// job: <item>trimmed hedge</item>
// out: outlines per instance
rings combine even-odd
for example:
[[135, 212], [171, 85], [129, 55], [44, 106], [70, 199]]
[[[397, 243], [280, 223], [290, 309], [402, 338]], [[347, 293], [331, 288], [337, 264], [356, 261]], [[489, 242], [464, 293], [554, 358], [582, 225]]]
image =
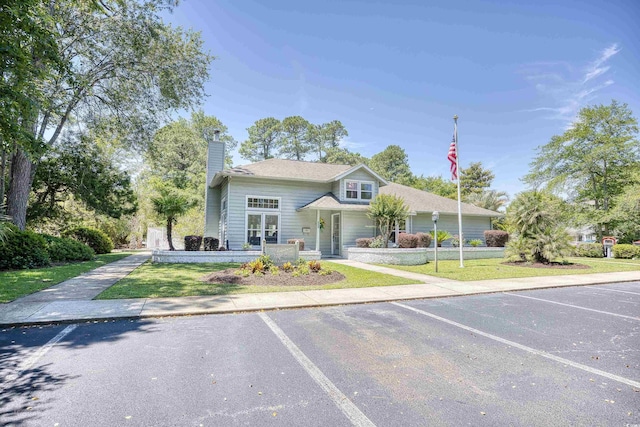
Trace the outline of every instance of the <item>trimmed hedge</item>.
[[629, 244], [615, 244], [612, 248], [614, 258], [625, 259], [640, 258], [640, 246], [636, 246]]
[[305, 244], [304, 239], [288, 239], [287, 242], [287, 244], [295, 244], [296, 241], [300, 242], [299, 243], [299, 251], [303, 251], [304, 250], [304, 246]]
[[202, 236], [193, 235], [189, 235], [184, 237], [184, 243], [185, 251], [199, 251], [203, 238]]
[[57, 237], [44, 234], [43, 237], [47, 243], [47, 250], [51, 261], [56, 262], [79, 261], [85, 261], [93, 259], [95, 256], [95, 252], [88, 246], [74, 239]]
[[5, 240], [0, 243], [0, 270], [15, 269], [22, 269], [42, 267], [50, 265], [50, 260], [47, 248], [47, 243], [43, 237], [31, 231], [21, 231], [16, 227], [12, 225], [7, 225], [9, 232]]
[[214, 251], [218, 250], [219, 244], [219, 239], [214, 237], [204, 237], [204, 250], [207, 251]]
[[417, 232], [416, 236], [418, 240], [417, 247], [422, 248], [422, 247], [427, 248], [431, 247], [432, 239], [432, 238], [431, 234], [427, 233]]
[[603, 245], [600, 243], [584, 243], [576, 245], [575, 252], [576, 256], [583, 257], [599, 258], [603, 258], [604, 254]]
[[499, 230], [485, 230], [484, 233], [485, 242], [487, 247], [504, 247], [509, 239], [509, 235], [508, 232]]
[[78, 227], [64, 232], [62, 237], [69, 237], [87, 245], [94, 250], [95, 254], [101, 254], [110, 253], [114, 247], [112, 240], [107, 235], [101, 231], [90, 227]]
[[356, 241], [356, 247], [361, 248], [369, 248], [371, 243], [372, 242], [374, 238], [357, 238]]
[[407, 233], [399, 233], [398, 240], [398, 247], [401, 248], [416, 248], [418, 244], [418, 238], [416, 235]]

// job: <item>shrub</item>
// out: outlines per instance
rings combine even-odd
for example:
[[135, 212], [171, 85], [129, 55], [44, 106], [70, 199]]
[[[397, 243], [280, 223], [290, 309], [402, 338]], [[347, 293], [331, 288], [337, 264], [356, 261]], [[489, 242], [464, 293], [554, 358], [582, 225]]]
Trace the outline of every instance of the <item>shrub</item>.
[[625, 259], [630, 259], [640, 257], [640, 247], [629, 244], [615, 244], [612, 248], [614, 258]]
[[287, 242], [289, 244], [295, 244], [297, 240], [299, 244], [299, 250], [302, 251], [304, 250], [304, 244], [305, 246], [304, 239], [288, 239]]
[[432, 236], [428, 233], [417, 232], [416, 236], [418, 240], [417, 245], [417, 247], [422, 248], [427, 248], [431, 246], [432, 240]]
[[282, 269], [282, 270], [286, 272], [290, 272], [293, 271], [294, 267], [291, 263], [292, 262], [287, 262], [283, 264]]
[[309, 266], [305, 264], [305, 265], [298, 266], [295, 272], [293, 273], [298, 273], [301, 275], [309, 275], [311, 270], [310, 270]]
[[12, 225], [5, 225], [9, 232], [3, 242], [0, 243], [0, 270], [13, 269], [21, 269], [42, 267], [51, 264], [47, 250], [47, 243], [43, 237], [31, 231], [21, 231], [16, 227]]
[[603, 245], [600, 243], [585, 243], [577, 245], [575, 249], [576, 256], [583, 257], [602, 258], [604, 255]]
[[479, 239], [474, 239], [467, 242], [473, 247], [477, 247], [482, 245], [483, 243], [483, 241]]
[[269, 270], [272, 275], [276, 275], [280, 274], [280, 269], [276, 266], [272, 266]]
[[373, 240], [373, 238], [360, 238], [356, 239], [356, 247], [363, 248], [369, 248], [371, 243]]
[[464, 236], [463, 239], [461, 239], [460, 239], [459, 235], [455, 234], [451, 239], [451, 243], [453, 247], [459, 247], [460, 245], [461, 240], [462, 240], [464, 246]]
[[189, 235], [184, 237], [184, 241], [185, 251], [199, 251], [203, 239], [202, 236], [193, 235]]
[[46, 248], [51, 261], [56, 262], [79, 261], [85, 261], [93, 259], [95, 256], [95, 252], [88, 246], [76, 240], [69, 238], [63, 238], [47, 235], [42, 235], [47, 244]]
[[256, 259], [259, 261], [265, 266], [265, 269], [269, 269], [274, 266], [275, 266], [275, 264], [269, 255], [262, 254]]
[[322, 267], [320, 262], [316, 260], [311, 260], [313, 261], [309, 261], [307, 265], [308, 265], [309, 270], [316, 273], [320, 271]]
[[504, 247], [509, 239], [509, 233], [505, 231], [499, 230], [484, 230], [484, 236], [487, 247]]
[[371, 248], [384, 248], [385, 246], [385, 242], [383, 237], [382, 236], [378, 236], [374, 238], [373, 238], [370, 243], [369, 246]]
[[400, 233], [398, 237], [398, 247], [401, 248], [416, 248], [418, 244], [418, 237], [414, 234], [404, 233]]
[[247, 270], [251, 273], [255, 274], [256, 273], [260, 273], [264, 272], [267, 268], [263, 262], [259, 259], [255, 259], [245, 264], [243, 269]]
[[93, 249], [96, 254], [102, 254], [109, 253], [114, 249], [113, 243], [107, 235], [101, 231], [90, 227], [78, 227], [67, 231], [63, 235], [63, 237], [69, 237], [79, 241], [87, 245]]
[[204, 250], [207, 251], [214, 251], [218, 250], [219, 244], [219, 239], [214, 237], [204, 237], [203, 242], [204, 240]]

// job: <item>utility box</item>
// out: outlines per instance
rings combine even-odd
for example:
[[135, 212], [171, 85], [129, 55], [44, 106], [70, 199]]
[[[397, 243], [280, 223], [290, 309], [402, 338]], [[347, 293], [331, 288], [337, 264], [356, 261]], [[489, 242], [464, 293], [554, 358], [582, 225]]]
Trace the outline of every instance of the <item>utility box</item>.
[[605, 254], [605, 257], [610, 258], [612, 257], [612, 246], [616, 244], [617, 240], [615, 237], [611, 236], [607, 236], [603, 237], [602, 242]]

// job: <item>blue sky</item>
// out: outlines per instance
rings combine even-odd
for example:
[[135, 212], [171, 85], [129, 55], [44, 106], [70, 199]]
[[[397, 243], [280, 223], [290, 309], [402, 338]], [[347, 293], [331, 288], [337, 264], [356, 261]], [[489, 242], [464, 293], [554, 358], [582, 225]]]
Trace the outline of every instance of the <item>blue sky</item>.
[[[629, 104], [636, 117], [640, 116], [640, 29], [640, 3], [636, 0], [586, 1], [362, 1], [311, 1], [183, 0], [166, 21], [201, 32], [207, 50], [216, 57], [206, 89], [209, 96], [203, 107], [206, 114], [219, 117], [239, 143], [247, 138], [246, 129], [260, 118], [301, 115], [314, 124], [339, 119], [350, 132], [344, 146], [369, 157], [389, 145], [398, 144], [406, 150], [414, 174], [449, 176], [446, 157], [453, 129], [453, 115], [457, 113], [461, 168], [476, 160], [495, 172], [494, 188], [514, 194], [526, 188], [519, 180], [528, 171], [537, 147], [548, 142], [552, 135], [563, 133], [582, 106], [609, 103], [613, 99]], [[236, 155], [235, 164], [248, 163]]]

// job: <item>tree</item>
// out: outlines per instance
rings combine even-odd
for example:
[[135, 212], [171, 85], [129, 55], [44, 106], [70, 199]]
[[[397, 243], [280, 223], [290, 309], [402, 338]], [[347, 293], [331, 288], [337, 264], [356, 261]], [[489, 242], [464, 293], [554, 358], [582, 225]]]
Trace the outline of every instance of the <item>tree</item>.
[[326, 150], [326, 155], [319, 161], [326, 163], [348, 165], [368, 164], [369, 159], [363, 156], [360, 153], [350, 152], [347, 148], [333, 147]]
[[268, 117], [256, 121], [252, 126], [247, 129], [249, 135], [247, 140], [241, 143], [239, 151], [241, 157], [252, 162], [260, 161], [279, 156], [279, 150], [282, 143], [281, 137], [282, 129], [282, 123], [278, 120], [272, 117]]
[[369, 163], [371, 169], [387, 180], [401, 184], [410, 183], [413, 176], [408, 163], [408, 157], [404, 149], [397, 145], [389, 145], [386, 149], [372, 157]]
[[465, 202], [475, 205], [475, 206], [490, 210], [497, 211], [506, 205], [509, 200], [507, 193], [503, 191], [491, 190], [485, 190], [481, 192], [474, 192], [464, 198]]
[[381, 233], [385, 248], [387, 248], [390, 237], [396, 223], [406, 219], [409, 213], [409, 209], [405, 204], [403, 198], [394, 195], [386, 194], [378, 194], [370, 204], [367, 216], [375, 221]]
[[[56, 52], [65, 66], [62, 70], [55, 70], [48, 75], [34, 80], [35, 85], [42, 88], [44, 101], [22, 115], [21, 122], [36, 143], [29, 145], [21, 144], [12, 157], [11, 178], [7, 200], [7, 209], [15, 224], [21, 229], [25, 227], [28, 198], [38, 163], [43, 153], [55, 143], [71, 118], [89, 127], [108, 131], [132, 147], [144, 146], [161, 120], [166, 118], [168, 112], [191, 107], [202, 99], [204, 83], [208, 76], [208, 67], [211, 57], [202, 51], [202, 41], [199, 34], [165, 25], [160, 17], [161, 12], [174, 6], [175, 0], [101, 0], [96, 8], [96, 2], [75, 0], [59, 0], [49, 11], [58, 48]], [[32, 58], [32, 67], [39, 67], [38, 58]]]
[[469, 196], [475, 193], [481, 193], [490, 187], [495, 175], [490, 170], [482, 168], [482, 162], [472, 162], [468, 168], [462, 169], [460, 178], [461, 196]]
[[420, 177], [414, 177], [410, 185], [412, 187], [434, 194], [452, 199], [457, 200], [457, 185], [453, 182], [443, 179], [442, 176], [431, 176], [425, 177], [421, 175]]
[[228, 168], [233, 166], [233, 161], [231, 153], [235, 150], [238, 144], [236, 140], [228, 133], [228, 128], [219, 119], [214, 116], [206, 116], [203, 111], [199, 110], [192, 113], [190, 122], [189, 124], [191, 128], [198, 136], [202, 140], [206, 143], [205, 147], [209, 142], [214, 141], [215, 135], [215, 131], [219, 131], [219, 141], [224, 142], [225, 144], [225, 164]]
[[531, 164], [531, 172], [524, 177], [524, 181], [533, 186], [544, 186], [551, 191], [562, 192], [568, 195], [570, 200], [580, 206], [579, 213], [575, 218], [577, 222], [591, 225], [601, 240], [603, 233], [609, 234], [613, 225], [610, 221], [610, 211], [613, 207], [616, 196], [622, 194], [632, 172], [639, 169], [640, 161], [640, 144], [636, 137], [638, 130], [637, 122], [626, 104], [620, 104], [614, 100], [609, 106], [601, 105], [581, 109], [576, 122], [561, 135], [553, 136], [549, 143], [539, 148], [539, 153]]
[[191, 206], [191, 203], [186, 195], [173, 188], [167, 187], [162, 187], [158, 188], [158, 195], [151, 199], [155, 213], [166, 221], [167, 238], [170, 250], [175, 251], [172, 240], [172, 227], [177, 222], [177, 218], [186, 213]]
[[314, 136], [313, 141], [318, 158], [321, 163], [329, 150], [339, 148], [341, 140], [349, 134], [340, 121], [334, 119], [333, 121], [319, 125], [314, 126]]
[[506, 252], [507, 256], [523, 261], [548, 263], [553, 260], [570, 254], [570, 239], [564, 223], [563, 206], [562, 200], [548, 193], [537, 191], [527, 191], [519, 194], [507, 209], [507, 219], [508, 229], [512, 236], [508, 242]]
[[88, 134], [82, 136], [67, 134], [43, 157], [35, 174], [32, 188], [33, 190], [27, 218], [29, 222], [42, 222], [45, 218], [52, 219], [59, 217], [65, 213], [65, 203], [71, 198], [82, 203], [94, 215], [104, 215], [115, 219], [135, 212], [137, 207], [136, 200], [128, 173], [120, 170], [113, 161]]
[[640, 169], [633, 174], [632, 178], [627, 186], [625, 186], [624, 191], [614, 199], [614, 206], [611, 211], [609, 219], [614, 229], [619, 242], [624, 243], [632, 243], [633, 241], [640, 240]]
[[303, 160], [313, 148], [312, 143], [312, 125], [306, 120], [299, 116], [286, 117], [282, 122], [281, 147], [281, 154], [290, 159]]

